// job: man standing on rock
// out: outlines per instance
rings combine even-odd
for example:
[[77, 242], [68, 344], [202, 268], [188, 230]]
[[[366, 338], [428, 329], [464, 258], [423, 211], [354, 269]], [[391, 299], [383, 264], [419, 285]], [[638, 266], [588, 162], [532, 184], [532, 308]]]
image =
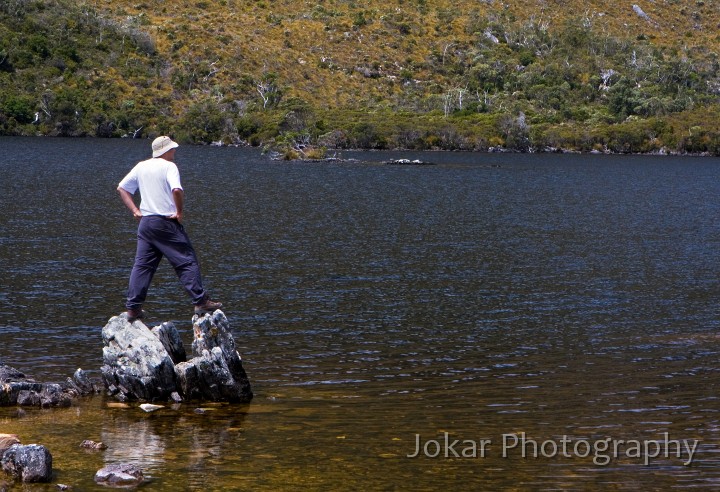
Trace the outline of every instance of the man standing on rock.
[[[198, 259], [182, 223], [184, 194], [177, 165], [173, 162], [178, 144], [167, 136], [160, 136], [152, 142], [152, 158], [138, 163], [121, 181], [117, 189], [124, 204], [139, 221], [135, 262], [130, 276], [125, 315], [130, 322], [145, 316], [141, 306], [145, 300], [149, 286], [163, 256], [169, 261], [192, 300], [196, 314], [202, 314], [220, 308], [223, 304], [211, 300], [203, 286]], [[140, 208], [135, 205], [133, 196], [139, 190], [141, 198]]]

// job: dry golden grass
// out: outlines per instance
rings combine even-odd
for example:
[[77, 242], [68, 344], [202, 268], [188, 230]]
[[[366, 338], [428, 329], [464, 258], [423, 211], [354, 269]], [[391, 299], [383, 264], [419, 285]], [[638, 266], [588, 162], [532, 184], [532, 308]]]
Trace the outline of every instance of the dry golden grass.
[[[298, 96], [311, 103], [329, 107], [350, 107], [360, 100], [381, 102], [397, 96], [402, 90], [399, 77], [411, 76], [425, 92], [448, 82], [448, 75], [441, 70], [444, 59], [450, 59], [457, 50], [470, 50], [479, 38], [478, 28], [492, 21], [508, 26], [532, 22], [544, 24], [552, 31], [570, 20], [586, 22], [610, 36], [647, 40], [654, 45], [682, 50], [717, 50], [719, 43], [720, 11], [717, 0], [631, 0], [616, 2], [602, 0], [520, 0], [512, 2], [489, 0], [419, 0], [354, 1], [336, 0], [301, 1], [279, 0], [209, 0], [190, 2], [150, 0], [103, 0], [90, 4], [120, 22], [129, 17], [139, 19], [142, 28], [154, 38], [159, 53], [171, 66], [202, 70], [195, 88], [206, 93], [214, 86], [222, 87], [222, 96], [229, 97], [266, 73], [275, 73], [287, 96]], [[648, 18], [643, 18], [632, 8], [636, 4]]]

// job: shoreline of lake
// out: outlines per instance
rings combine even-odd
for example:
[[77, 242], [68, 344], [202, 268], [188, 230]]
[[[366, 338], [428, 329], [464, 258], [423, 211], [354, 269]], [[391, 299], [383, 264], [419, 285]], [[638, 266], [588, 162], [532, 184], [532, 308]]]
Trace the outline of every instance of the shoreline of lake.
[[[572, 149], [556, 148], [531, 149], [524, 151], [499, 147], [492, 147], [486, 150], [442, 149], [423, 149], [423, 150], [404, 148], [371, 149], [353, 148], [327, 148], [326, 152], [336, 154], [345, 152], [360, 153], [404, 152], [411, 153], [454, 153], [487, 154], [534, 155], [557, 154], [561, 155], [594, 156], [598, 155], [617, 156], [683, 157], [720, 157], [709, 152], [692, 153], [675, 151], [663, 148], [652, 152], [614, 152], [608, 149], [602, 151], [596, 150], [586, 152]], [[19, 136], [0, 136], [0, 138], [25, 138], [87, 140], [131, 140], [150, 141], [152, 137], [142, 138], [123, 137], [111, 138], [106, 138], [87, 136], [70, 137], [66, 136], [34, 135], [23, 135]], [[248, 149], [263, 150], [263, 146], [254, 146], [248, 143], [239, 144], [234, 143], [228, 144], [220, 142], [211, 142], [191, 144], [179, 142], [182, 146]], [[337, 162], [338, 158], [330, 157], [315, 159], [310, 158], [284, 159], [280, 157], [271, 159], [277, 161], [300, 162]], [[268, 151], [263, 151], [263, 155], [267, 155]]]

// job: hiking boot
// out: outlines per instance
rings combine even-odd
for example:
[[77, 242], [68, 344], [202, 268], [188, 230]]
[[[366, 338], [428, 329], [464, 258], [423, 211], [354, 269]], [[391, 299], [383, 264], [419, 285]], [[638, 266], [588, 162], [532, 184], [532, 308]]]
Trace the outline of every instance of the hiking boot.
[[210, 312], [211, 313], [218, 309], [222, 307], [222, 303], [206, 298], [201, 304], [195, 305], [194, 310], [195, 314], [202, 314]]
[[128, 309], [127, 311], [121, 314], [121, 316], [127, 319], [131, 323], [137, 319], [141, 319], [145, 317], [145, 311], [141, 309]]

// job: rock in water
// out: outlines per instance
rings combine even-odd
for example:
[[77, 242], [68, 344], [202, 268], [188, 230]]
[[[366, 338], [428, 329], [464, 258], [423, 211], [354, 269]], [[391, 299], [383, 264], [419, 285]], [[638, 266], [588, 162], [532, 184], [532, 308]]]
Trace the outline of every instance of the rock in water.
[[23, 406], [66, 407], [71, 406], [73, 398], [84, 394], [80, 388], [73, 382], [59, 383], [39, 383], [13, 368], [5, 365], [0, 365], [0, 406], [18, 405]]
[[142, 404], [138, 406], [144, 411], [149, 413], [152, 412], [165, 408], [163, 405], [146, 404]]
[[0, 406], [17, 405], [19, 394], [24, 391], [29, 392], [40, 393], [43, 389], [43, 385], [34, 381], [33, 379], [29, 378], [23, 373], [9, 366], [4, 365], [0, 365]]
[[81, 448], [95, 450], [104, 450], [108, 448], [109, 447], [102, 442], [97, 442], [90, 440], [84, 440], [80, 445]]
[[193, 319], [194, 339], [192, 346], [194, 358], [187, 362], [176, 365], [176, 372], [184, 398], [216, 401], [249, 402], [253, 396], [247, 375], [242, 365], [241, 358], [236, 349], [227, 318], [222, 311], [218, 310], [214, 314], [195, 315]]
[[126, 487], [140, 484], [145, 479], [142, 470], [134, 464], [114, 464], [105, 467], [96, 472], [94, 479], [96, 483], [119, 487]]
[[23, 446], [25, 445], [15, 444], [5, 451], [0, 462], [4, 471], [25, 482], [50, 482], [52, 478], [52, 457], [49, 451], [45, 446], [34, 444]]
[[194, 341], [192, 346], [195, 357], [188, 361], [179, 335], [172, 323], [164, 323], [151, 331], [140, 321], [129, 322], [121, 316], [111, 318], [103, 330], [104, 349], [103, 354], [105, 364], [101, 370], [106, 387], [110, 393], [120, 400], [167, 401], [170, 397], [175, 403], [187, 399], [236, 402], [249, 402], [253, 397], [250, 384], [234, 342], [227, 319], [222, 311], [218, 310], [213, 314], [197, 315], [193, 318]]
[[204, 350], [202, 357], [195, 357], [189, 361], [176, 365], [176, 370], [183, 394], [186, 399], [193, 399], [216, 401], [225, 401], [236, 403], [249, 402], [252, 398], [249, 383], [244, 384], [242, 380], [236, 380], [233, 376], [219, 346], [210, 351]]
[[72, 399], [70, 395], [66, 393], [61, 385], [52, 383], [44, 383], [41, 392], [33, 391], [23, 390], [18, 393], [17, 400], [17, 404], [21, 406], [40, 406], [44, 408], [53, 407], [69, 407], [72, 403]]
[[173, 362], [161, 341], [141, 322], [137, 320], [130, 324], [124, 317], [114, 316], [102, 330], [104, 346], [103, 353], [104, 364], [101, 369], [103, 379], [107, 388], [120, 400], [126, 399], [151, 401], [158, 400], [167, 400], [176, 389], [176, 379]]
[[237, 383], [243, 387], [242, 391], [249, 394], [248, 402], [252, 397], [248, 377], [243, 367], [241, 358], [236, 349], [235, 344], [227, 318], [222, 311], [218, 310], [211, 314], [206, 314], [202, 316], [194, 315], [193, 320], [194, 340], [192, 346], [194, 356], [204, 356], [205, 351], [212, 352], [216, 347], [220, 349], [230, 373]]
[[9, 366], [0, 363], [0, 381], [13, 381], [28, 380], [27, 376], [23, 373]]
[[68, 384], [75, 388], [78, 393], [83, 396], [86, 396], [100, 391], [93, 382], [86, 372], [79, 368], [77, 369], [72, 378], [68, 378]]

